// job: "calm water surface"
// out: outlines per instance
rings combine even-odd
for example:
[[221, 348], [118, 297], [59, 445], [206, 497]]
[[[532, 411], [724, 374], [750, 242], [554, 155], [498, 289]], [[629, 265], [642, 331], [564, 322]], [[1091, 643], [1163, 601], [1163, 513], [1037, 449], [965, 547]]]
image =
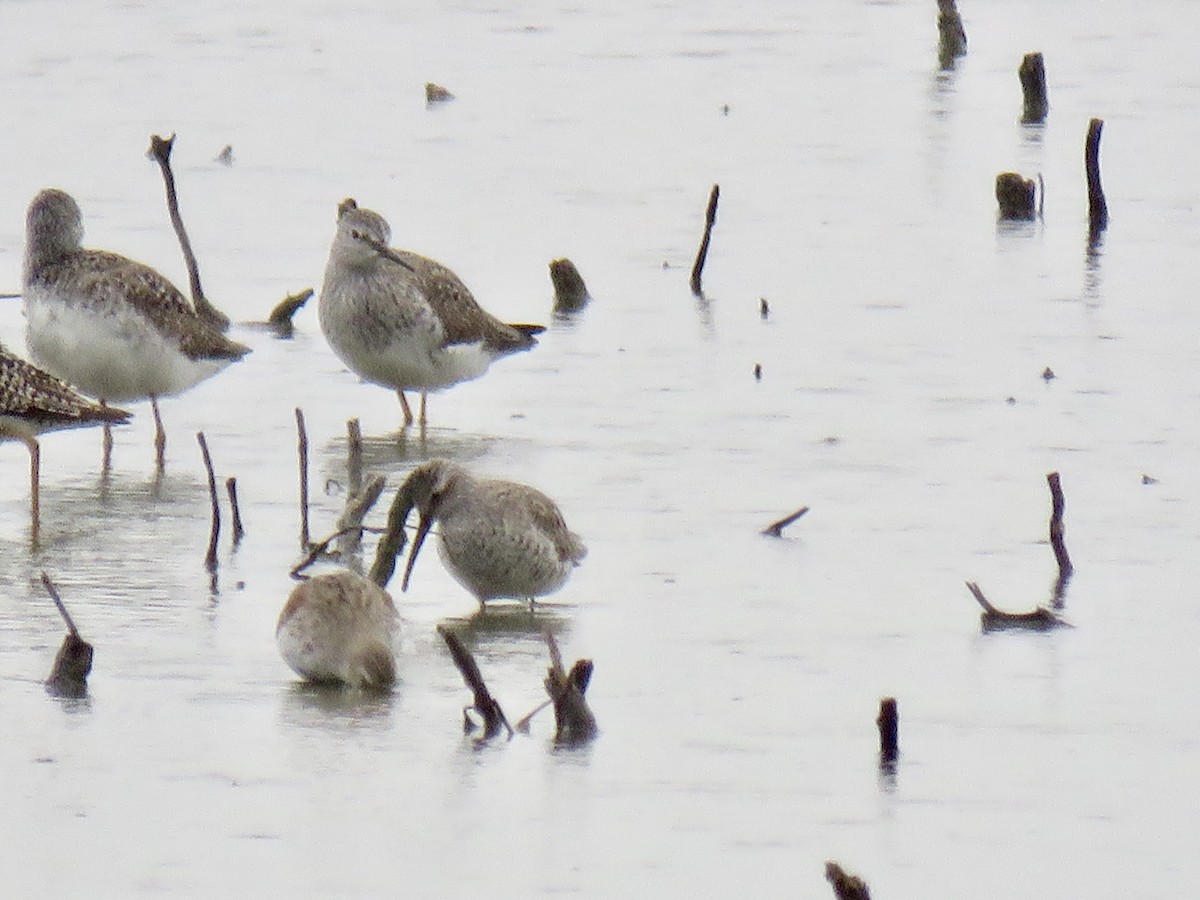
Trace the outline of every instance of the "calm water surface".
[[[764, 3], [728, 4], [244, 4], [1, 2], [0, 291], [19, 291], [24, 209], [39, 188], [58, 185], [81, 201], [90, 245], [122, 251], [187, 282], [154, 166], [143, 157], [151, 133], [178, 133], [173, 163], [207, 294], [241, 323], [260, 321], [283, 295], [320, 283], [338, 200], [351, 195], [390, 218], [397, 243], [446, 261], [502, 318], [550, 323], [539, 347], [431, 400], [429, 434], [401, 434], [394, 396], [356, 381], [327, 349], [310, 306], [290, 341], [240, 323], [233, 334], [255, 348], [246, 360], [163, 408], [169, 436], [167, 476], [155, 483], [148, 408], [117, 434], [115, 473], [100, 481], [98, 433], [51, 434], [43, 442], [44, 541], [29, 546], [25, 450], [0, 446], [0, 874], [10, 895], [346, 896], [829, 896], [822, 864], [836, 858], [883, 898], [1175, 895], [1200, 881], [1192, 778], [1197, 762], [1198, 343], [1199, 8], [1189, 4], [963, 3], [971, 53], [951, 72], [937, 73], [933, 2]], [[371, 467], [396, 484], [416, 462], [437, 454], [545, 489], [591, 546], [587, 563], [544, 611], [471, 618], [475, 604], [429, 553], [403, 596], [402, 683], [384, 700], [315, 692], [300, 686], [276, 653], [272, 632], [299, 555], [294, 410], [301, 406], [313, 445], [313, 531], [328, 532], [344, 500], [346, 419], [361, 418]], [[590, 696], [603, 732], [590, 748], [555, 751], [545, 715], [527, 737], [478, 749], [460, 731], [467, 694], [434, 629], [447, 620], [464, 630], [494, 691], [515, 718], [541, 701], [547, 627], [570, 657], [596, 660]], [[1011, 610], [1048, 602], [1056, 570], [1045, 538], [1052, 470], [1062, 472], [1075, 573], [1062, 612], [1076, 627], [1047, 633], [982, 633], [966, 579]], [[37, 579], [52, 574], [97, 656], [87, 700], [57, 701], [41, 688], [63, 630]], [[221, 477], [237, 476], [249, 536], [236, 549], [223, 537], [215, 591], [202, 565], [209, 503], [195, 432], [203, 429]], [[1101, 158], [1113, 224], [1089, 253], [1081, 149], [1090, 117], [1106, 120]], [[991, 183], [1009, 168], [1047, 181], [1045, 221], [997, 227]], [[1045, 52], [1052, 110], [1045, 127], [1021, 127], [1017, 63], [1030, 50]], [[551, 320], [548, 260], [574, 259], [597, 299], [573, 320]], [[902, 757], [894, 774], [879, 773], [874, 715], [883, 695], [899, 698]], [[723, 192], [701, 300], [687, 280], [712, 183]], [[0, 341], [24, 350], [20, 302], [0, 302]], [[813, 509], [776, 541], [757, 532], [802, 504]], [[422, 85], [432, 79], [459, 98], [426, 110]], [[212, 162], [230, 143], [234, 166]]]

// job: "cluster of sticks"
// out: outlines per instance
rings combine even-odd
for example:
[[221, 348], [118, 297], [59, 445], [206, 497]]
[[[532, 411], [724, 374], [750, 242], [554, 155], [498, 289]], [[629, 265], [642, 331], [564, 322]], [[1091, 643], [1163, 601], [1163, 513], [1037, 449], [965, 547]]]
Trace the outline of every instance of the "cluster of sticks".
[[[380, 530], [367, 528], [362, 521], [383, 491], [386, 479], [378, 474], [364, 480], [362, 436], [358, 419], [348, 421], [348, 487], [345, 507], [331, 536], [316, 542], [311, 541], [308, 511], [308, 439], [302, 410], [296, 409], [300, 477], [301, 545], [305, 556], [291, 571], [292, 578], [305, 578], [303, 571], [319, 560], [337, 559], [346, 565], [354, 566], [363, 532]], [[544, 686], [550, 698], [519, 721], [515, 730], [527, 733], [533, 716], [553, 704], [556, 720], [555, 743], [561, 746], [572, 746], [588, 742], [597, 734], [596, 720], [586, 702], [585, 695], [593, 669], [592, 660], [577, 660], [569, 671], [565, 669], [558, 646], [552, 635], [547, 631], [546, 638], [551, 660]], [[475, 696], [469, 710], [474, 710], [483, 720], [482, 741], [490, 741], [504, 730], [510, 739], [514, 732], [497, 700], [492, 696], [472, 655], [455, 633], [442, 625], [438, 629], [457, 667]], [[404, 539], [402, 522], [392, 520], [407, 513], [394, 502], [380, 540], [391, 544], [378, 550], [369, 578], [382, 587], [389, 582], [396, 557]], [[473, 731], [474, 724], [464, 710], [464, 727]]]
[[437, 629], [446, 644], [456, 665], [474, 696], [472, 705], [464, 710], [464, 730], [471, 731], [477, 727], [468, 714], [473, 709], [483, 720], [482, 742], [494, 739], [503, 728], [510, 740], [516, 730], [527, 734], [533, 717], [548, 706], [553, 705], [556, 723], [554, 741], [557, 746], [579, 746], [592, 740], [599, 733], [596, 720], [584, 697], [593, 671], [593, 662], [587, 659], [577, 660], [568, 672], [565, 668], [557, 643], [549, 630], [545, 634], [551, 662], [543, 683], [549, 698], [521, 719], [514, 730], [509, 723], [499, 703], [488, 689], [474, 657], [454, 632], [440, 624]]

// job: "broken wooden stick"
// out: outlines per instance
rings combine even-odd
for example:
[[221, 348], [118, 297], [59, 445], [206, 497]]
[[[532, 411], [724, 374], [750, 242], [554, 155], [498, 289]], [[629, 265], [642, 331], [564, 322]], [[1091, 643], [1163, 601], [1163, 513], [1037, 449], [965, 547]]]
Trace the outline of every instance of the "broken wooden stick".
[[83, 697], [87, 691], [87, 677], [91, 671], [94, 653], [92, 645], [82, 639], [74, 622], [54, 585], [46, 573], [41, 572], [42, 584], [58, 609], [68, 629], [56, 655], [51, 672], [45, 683], [47, 690], [58, 696], [73, 698]]
[[880, 763], [887, 766], [895, 763], [899, 756], [898, 743], [898, 730], [899, 724], [897, 702], [894, 697], [886, 697], [881, 700], [876, 723], [879, 731], [880, 741]]
[[965, 55], [967, 51], [967, 39], [961, 16], [957, 10], [955, 0], [937, 0], [939, 12], [937, 23], [939, 35], [939, 65], [944, 71], [953, 68], [955, 59]]
[[1052, 510], [1049, 526], [1049, 537], [1059, 569], [1060, 578], [1064, 579], [1072, 575], [1073, 569], [1064, 541], [1065, 530], [1063, 520], [1065, 505], [1065, 500], [1061, 487], [1060, 476], [1058, 472], [1052, 472], [1047, 475], [1047, 481], [1051, 492]]
[[467, 710], [473, 709], [484, 718], [484, 731], [482, 740], [489, 740], [497, 735], [502, 727], [506, 730], [510, 739], [514, 733], [499, 704], [492, 696], [488, 690], [473, 656], [454, 632], [440, 624], [437, 629], [444, 640], [456, 665], [469, 688], [474, 692], [473, 706], [464, 709], [464, 730], [472, 730], [474, 725], [466, 714]]
[[804, 506], [789, 515], [773, 523], [761, 531], [761, 534], [774, 537], [782, 537], [783, 529], [792, 524], [806, 514], [809, 510], [809, 506]]
[[1026, 179], [1017, 173], [1005, 172], [996, 176], [995, 185], [995, 194], [998, 204], [1000, 218], [1006, 220], [1033, 220], [1037, 216], [1036, 193], [1036, 183], [1031, 179]]
[[574, 263], [568, 258], [553, 259], [549, 264], [550, 277], [555, 290], [554, 313], [567, 314], [575, 312], [583, 308], [591, 298], [586, 286]]
[[245, 534], [238, 501], [236, 477], [229, 477], [226, 481], [226, 489], [230, 501], [233, 537], [234, 545], [239, 544]]
[[1048, 111], [1048, 103], [1043, 55], [1039, 51], [1024, 55], [1018, 70], [1018, 74], [1023, 93], [1023, 111], [1022, 122], [1028, 124], [1039, 124], [1045, 121]]
[[308, 458], [308, 441], [303, 413], [300, 408], [295, 408], [295, 416], [297, 425], [300, 490], [300, 510], [301, 526], [300, 539], [302, 551], [307, 552], [310, 548], [309, 505]]
[[356, 417], [347, 421], [347, 461], [348, 493], [352, 496], [361, 492], [363, 487], [363, 457], [364, 449], [360, 422]]
[[560, 652], [552, 633], [547, 631], [545, 635], [552, 662], [543, 683], [554, 707], [556, 724], [555, 743], [564, 746], [575, 746], [592, 740], [598, 732], [597, 722], [586, 701], [585, 695], [594, 667], [591, 660], [583, 659], [576, 661], [569, 673], [564, 668]]
[[166, 189], [169, 215], [181, 247], [188, 273], [193, 304], [198, 315], [216, 330], [223, 332], [229, 328], [230, 319], [214, 307], [204, 296], [200, 281], [198, 266], [179, 211], [175, 180], [169, 163], [175, 137], [173, 133], [168, 139], [152, 134], [149, 154], [160, 165]]
[[1070, 627], [1068, 623], [1050, 609], [1040, 606], [1029, 612], [1019, 613], [1012, 613], [999, 610], [988, 600], [976, 582], [966, 582], [966, 586], [983, 609], [981, 616], [981, 624], [984, 630], [1015, 628], [1024, 628], [1034, 630], [1044, 630], [1061, 626]]
[[272, 309], [267, 321], [268, 325], [280, 336], [289, 337], [293, 334], [294, 329], [293, 318], [297, 311], [312, 297], [314, 292], [310, 287], [297, 293], [287, 296]]
[[867, 884], [860, 878], [850, 874], [843, 870], [838, 863], [829, 860], [826, 864], [826, 879], [830, 882], [837, 900], [871, 900]]
[[1108, 212], [1105, 197], [1101, 183], [1099, 163], [1099, 151], [1103, 120], [1096, 118], [1090, 120], [1085, 146], [1085, 170], [1087, 182], [1089, 209], [1089, 240], [1094, 243], [1100, 233], [1106, 229], [1108, 222]]
[[217, 546], [220, 533], [220, 516], [218, 495], [214, 470], [208, 446], [203, 431], [196, 434], [200, 446], [207, 475], [211, 507], [211, 524], [210, 537], [205, 560], [205, 569], [211, 573], [215, 573], [217, 569]]
[[354, 562], [361, 545], [361, 537], [364, 530], [363, 520], [380, 496], [386, 483], [386, 477], [375, 473], [359, 491], [348, 494], [345, 506], [335, 525], [337, 532], [341, 537], [337, 541], [337, 555], [352, 568], [361, 569]]
[[716, 219], [717, 208], [719, 196], [719, 185], [714, 184], [711, 190], [706, 212], [705, 226], [701, 243], [692, 269], [690, 283], [693, 294], [698, 297], [702, 296], [701, 277], [708, 253], [711, 235]]

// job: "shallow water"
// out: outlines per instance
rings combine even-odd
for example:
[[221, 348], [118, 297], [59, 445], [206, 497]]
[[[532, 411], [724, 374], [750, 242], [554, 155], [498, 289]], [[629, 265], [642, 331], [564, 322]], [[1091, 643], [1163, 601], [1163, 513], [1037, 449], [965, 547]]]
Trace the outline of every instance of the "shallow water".
[[[19, 290], [24, 207], [46, 185], [69, 189], [83, 206], [88, 245], [123, 251], [187, 283], [155, 166], [142, 157], [152, 133], [179, 133], [172, 162], [207, 294], [240, 323], [261, 320], [286, 293], [319, 285], [339, 199], [351, 195], [390, 218], [396, 242], [449, 263], [498, 316], [550, 324], [536, 350], [497, 363], [484, 378], [431, 397], [428, 435], [401, 434], [394, 395], [356, 382], [326, 347], [311, 302], [290, 341], [242, 323], [232, 333], [255, 349], [247, 360], [163, 407], [169, 435], [167, 476], [155, 483], [148, 408], [116, 434], [115, 472], [101, 481], [97, 432], [61, 433], [43, 439], [43, 542], [29, 546], [25, 450], [0, 445], [0, 753], [0, 860], [12, 895], [271, 894], [374, 896], [406, 887], [424, 896], [823, 894], [826, 858], [865, 877], [877, 897], [1123, 896], [1175, 892], [1200, 880], [1191, 840], [1200, 827], [1188, 780], [1197, 760], [1195, 545], [1200, 529], [1196, 368], [1200, 67], [1193, 49], [1200, 9], [1185, 4], [963, 3], [970, 54], [950, 73], [937, 72], [933, 3], [409, 5], [371, 3], [245, 5], [1, 3], [0, 291]], [[475, 604], [427, 552], [405, 594], [400, 687], [384, 700], [310, 691], [276, 654], [272, 631], [299, 557], [294, 408], [303, 407], [312, 444], [313, 533], [328, 534], [344, 499], [347, 418], [361, 418], [370, 466], [396, 484], [417, 461], [437, 454], [545, 489], [588, 543], [591, 555], [550, 606], [472, 619]], [[527, 736], [477, 749], [460, 731], [467, 694], [434, 629], [444, 621], [465, 629], [491, 687], [514, 719], [541, 701], [547, 626], [569, 656], [597, 662], [589, 695], [603, 733], [584, 750], [555, 751], [546, 713]], [[1048, 471], [1063, 473], [1068, 545], [1076, 566], [1062, 612], [1074, 629], [983, 634], [965, 579], [1011, 610], [1049, 601], [1056, 570], [1046, 538]], [[97, 657], [86, 701], [55, 701], [41, 688], [63, 629], [37, 578], [52, 575]], [[220, 477], [237, 476], [247, 538], [235, 549], [223, 535], [215, 591], [203, 564], [209, 508], [196, 431], [204, 430]], [[1112, 224], [1089, 253], [1081, 148], [1090, 116], [1106, 120], [1101, 156]], [[992, 179], [1006, 169], [1046, 178], [1044, 221], [997, 226]], [[1031, 49], [1045, 52], [1052, 111], [1045, 127], [1021, 127], [1017, 64]], [[548, 261], [572, 257], [597, 299], [573, 320], [552, 319]], [[691, 297], [688, 277], [711, 184], [722, 187], [703, 300]], [[894, 773], [879, 772], [874, 716], [883, 695], [899, 698], [901, 758]], [[0, 302], [0, 341], [23, 350], [20, 302]], [[775, 541], [758, 531], [803, 504], [812, 510]], [[426, 110], [422, 84], [434, 80], [458, 97]], [[230, 143], [235, 165], [212, 162]]]

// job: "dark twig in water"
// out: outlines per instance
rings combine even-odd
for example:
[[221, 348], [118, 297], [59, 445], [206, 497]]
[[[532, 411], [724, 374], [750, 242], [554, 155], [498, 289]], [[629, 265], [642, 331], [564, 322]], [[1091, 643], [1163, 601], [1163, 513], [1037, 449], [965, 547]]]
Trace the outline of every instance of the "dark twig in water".
[[47, 574], [42, 571], [41, 578], [42, 584], [58, 609], [68, 628], [68, 633], [64, 638], [56, 655], [51, 672], [45, 683], [47, 690], [58, 696], [76, 698], [83, 697], [87, 690], [86, 678], [91, 671], [94, 653], [92, 645], [82, 639], [58, 592]]
[[166, 187], [168, 209], [172, 224], [180, 244], [188, 272], [191, 294], [197, 314], [211, 326], [223, 332], [229, 328], [230, 319], [214, 307], [205, 297], [201, 286], [198, 266], [179, 211], [175, 181], [170, 164], [170, 157], [175, 138], [173, 134], [165, 139], [157, 135], [152, 136], [148, 154], [159, 164]]
[[898, 733], [899, 723], [897, 703], [895, 697], [886, 697], [881, 700], [878, 716], [876, 722], [878, 727], [880, 740], [880, 759], [881, 765], [887, 767], [895, 763], [899, 756], [898, 741]]
[[360, 422], [356, 417], [347, 421], [347, 439], [348, 443], [347, 454], [348, 492], [352, 496], [361, 492], [363, 485], [363, 442]]
[[68, 629], [69, 633], [73, 636], [78, 637], [79, 633], [77, 627], [65, 606], [55, 586], [47, 574], [44, 570], [41, 574], [41, 583], [55, 604]]
[[300, 483], [300, 506], [301, 528], [300, 539], [302, 551], [307, 552], [311, 547], [309, 520], [308, 443], [303, 412], [300, 408], [295, 408], [298, 437], [299, 475]]
[[1034, 630], [1046, 630], [1064, 625], [1070, 627], [1068, 623], [1051, 610], [1041, 606], [1036, 607], [1033, 611], [1024, 613], [1011, 613], [997, 609], [986, 597], [975, 582], [966, 582], [967, 587], [984, 611], [981, 615], [981, 623], [984, 630], [1015, 628], [1022, 628]]
[[402, 554], [406, 541], [404, 528], [406, 520], [413, 507], [413, 501], [406, 483], [398, 489], [389, 510], [387, 524], [377, 547], [375, 559], [368, 577], [381, 587], [385, 588], [394, 573], [397, 558]]
[[211, 524], [210, 537], [205, 560], [206, 570], [214, 574], [217, 570], [217, 546], [220, 533], [220, 515], [218, 494], [215, 475], [211, 457], [204, 433], [199, 431], [196, 436], [201, 449], [203, 459], [207, 474], [211, 506]]
[[305, 580], [309, 577], [303, 574], [304, 570], [314, 564], [317, 560], [333, 555], [330, 546], [351, 531], [362, 532], [375, 530], [362, 525], [356, 525], [335, 532], [323, 540], [310, 545], [302, 560], [288, 572], [291, 577], [298, 580]]
[[792, 524], [806, 514], [809, 510], [809, 506], [804, 506], [789, 515], [773, 523], [766, 528], [760, 533], [767, 536], [782, 537], [783, 529]]
[[712, 230], [715, 224], [719, 195], [719, 185], [714, 184], [711, 191], [706, 212], [706, 223], [702, 239], [692, 271], [690, 283], [693, 294], [698, 297], [702, 295], [701, 278], [708, 252]]
[[826, 864], [825, 874], [832, 887], [837, 900], [871, 900], [867, 884], [861, 879], [846, 872], [835, 862], [829, 860]]
[[1049, 538], [1059, 570], [1052, 593], [1054, 608], [1060, 608], [1063, 602], [1066, 586], [1073, 572], [1073, 567], [1064, 541], [1065, 529], [1064, 522], [1065, 500], [1061, 487], [1060, 476], [1057, 471], [1047, 474], [1047, 481], [1051, 492], [1052, 510], [1049, 525]]
[[1105, 197], [1101, 183], [1099, 163], [1099, 151], [1103, 120], [1096, 118], [1090, 120], [1085, 146], [1085, 169], [1087, 182], [1089, 206], [1089, 243], [1095, 243], [1100, 232], [1106, 229], [1108, 222], [1108, 212]]
[[238, 501], [236, 477], [229, 477], [226, 481], [226, 488], [230, 500], [233, 537], [234, 545], [239, 544], [245, 534]]
[[591, 741], [598, 732], [598, 726], [584, 696], [593, 672], [592, 660], [583, 659], [576, 661], [569, 673], [564, 668], [560, 652], [552, 633], [547, 631], [545, 635], [552, 662], [543, 683], [554, 705], [556, 725], [555, 744], [572, 746]]
[[293, 318], [297, 311], [302, 308], [314, 293], [313, 289], [307, 288], [297, 293], [287, 296], [273, 308], [268, 318], [268, 324], [278, 335], [289, 336], [294, 332]]
[[[488, 690], [477, 665], [471, 653], [454, 633], [443, 625], [439, 625], [437, 629], [447, 645], [454, 661], [469, 688], [473, 691], [474, 697], [472, 708], [484, 718], [484, 729], [483, 740], [489, 740], [497, 735], [502, 727], [506, 730], [509, 739], [514, 733], [499, 704], [492, 696]], [[470, 720], [466, 718], [464, 710], [464, 722], [469, 725]]]
[[360, 548], [363, 520], [383, 491], [386, 481], [383, 475], [375, 474], [357, 491], [348, 493], [345, 506], [335, 525], [337, 530], [343, 537], [338, 543], [337, 554], [353, 568], [360, 571], [361, 567], [356, 561], [355, 556]]

